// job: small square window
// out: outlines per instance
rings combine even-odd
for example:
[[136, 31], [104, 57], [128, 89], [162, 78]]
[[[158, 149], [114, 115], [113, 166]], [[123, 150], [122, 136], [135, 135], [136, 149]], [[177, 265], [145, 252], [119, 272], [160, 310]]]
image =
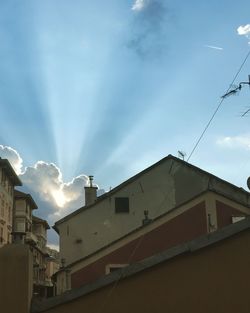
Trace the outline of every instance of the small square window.
[[120, 198], [115, 198], [115, 213], [129, 213], [129, 198], [127, 197], [118, 197]]

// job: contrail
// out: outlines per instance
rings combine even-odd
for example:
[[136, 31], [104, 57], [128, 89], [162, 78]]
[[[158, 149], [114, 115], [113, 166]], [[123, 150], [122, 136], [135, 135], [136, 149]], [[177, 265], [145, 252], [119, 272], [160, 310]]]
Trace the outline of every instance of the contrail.
[[217, 50], [224, 50], [222, 49], [224, 48], [215, 46], [209, 45], [204, 45], [204, 47], [205, 47]]

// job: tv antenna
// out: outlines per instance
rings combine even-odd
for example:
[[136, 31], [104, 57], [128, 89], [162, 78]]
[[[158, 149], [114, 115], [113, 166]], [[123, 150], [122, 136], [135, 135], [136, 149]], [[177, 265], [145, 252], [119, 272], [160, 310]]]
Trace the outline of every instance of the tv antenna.
[[250, 190], [250, 177], [248, 177], [247, 181], [247, 185]]
[[178, 157], [181, 158], [184, 162], [186, 154], [186, 153], [182, 151], [178, 150]]
[[224, 99], [229, 96], [237, 94], [242, 88], [243, 85], [249, 85], [250, 88], [250, 75], [248, 75], [248, 81], [246, 82], [240, 82], [239, 85], [233, 85], [231, 86], [229, 91], [224, 94], [224, 95], [220, 97], [223, 99]]

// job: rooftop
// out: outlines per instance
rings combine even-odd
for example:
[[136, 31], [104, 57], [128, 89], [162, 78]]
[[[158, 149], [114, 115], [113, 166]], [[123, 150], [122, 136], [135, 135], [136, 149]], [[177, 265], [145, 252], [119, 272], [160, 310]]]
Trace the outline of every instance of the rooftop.
[[32, 209], [36, 209], [38, 208], [34, 200], [30, 194], [25, 193], [18, 190], [14, 190], [14, 198], [17, 199], [26, 199], [30, 204], [32, 208]]
[[50, 229], [50, 227], [46, 220], [45, 220], [33, 215], [32, 218], [32, 223], [35, 224], [42, 224], [44, 225], [46, 229]]
[[[53, 227], [59, 234], [57, 226], [58, 225], [66, 221], [72, 217], [86, 210], [91, 208], [103, 200], [108, 198], [124, 187], [132, 182], [144, 174], [150, 171], [161, 164], [169, 160], [175, 161], [181, 165], [188, 167], [195, 171], [205, 175], [218, 181], [226, 184], [230, 187], [232, 191], [230, 197], [232, 199], [237, 201], [234, 196], [234, 192], [238, 192], [245, 196], [246, 196], [250, 205], [250, 193], [242, 188], [236, 186], [231, 183], [220, 178], [189, 163], [178, 158], [171, 155], [171, 154], [166, 157], [142, 171], [125, 181], [113, 189], [97, 198], [97, 200], [93, 204], [86, 206], [81, 207], [63, 218], [57, 221]], [[208, 189], [216, 191], [217, 190], [211, 189], [208, 185]]]
[[22, 182], [21, 181], [15, 172], [9, 161], [6, 159], [2, 159], [0, 156], [0, 168], [3, 168], [5, 170], [9, 177], [12, 181], [15, 186], [22, 186]]
[[244, 220], [227, 226], [212, 233], [207, 234], [188, 242], [176, 246], [160, 253], [128, 266], [104, 276], [92, 283], [84, 285], [79, 288], [70, 290], [62, 295], [54, 297], [38, 303], [34, 302], [32, 310], [33, 313], [44, 311], [61, 304], [69, 302], [86, 295], [94, 291], [111, 284], [116, 283], [122, 279], [126, 278], [151, 268], [157, 265], [170, 260], [185, 253], [193, 253], [204, 248], [211, 246], [219, 242], [227, 239], [239, 233], [250, 229], [250, 217], [248, 217]]

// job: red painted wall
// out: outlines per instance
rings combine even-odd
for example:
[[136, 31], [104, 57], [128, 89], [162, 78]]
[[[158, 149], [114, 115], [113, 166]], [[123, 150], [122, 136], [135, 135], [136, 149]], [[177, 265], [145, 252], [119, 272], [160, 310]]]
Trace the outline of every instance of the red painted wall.
[[218, 228], [219, 228], [223, 227], [232, 223], [232, 216], [243, 216], [247, 215], [233, 207], [226, 204], [217, 200], [216, 203], [217, 218], [217, 222]]
[[105, 268], [107, 264], [130, 264], [165, 250], [176, 245], [193, 239], [207, 232], [206, 212], [205, 207], [205, 203], [204, 201], [199, 204], [191, 208], [187, 211], [183, 213], [141, 237], [128, 243], [122, 247], [91, 264], [76, 272], [71, 275], [71, 282], [72, 288], [76, 288], [86, 283], [88, 283], [96, 279], [105, 274]]

